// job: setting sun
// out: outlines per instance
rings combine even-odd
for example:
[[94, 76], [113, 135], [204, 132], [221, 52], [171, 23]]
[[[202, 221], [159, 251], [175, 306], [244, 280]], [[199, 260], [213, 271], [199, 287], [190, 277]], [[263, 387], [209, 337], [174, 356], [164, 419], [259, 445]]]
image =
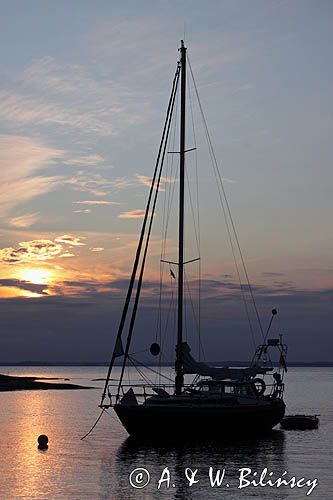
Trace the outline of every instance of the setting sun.
[[20, 270], [18, 274], [19, 279], [25, 281], [35, 284], [48, 284], [52, 281], [53, 275], [52, 271], [45, 269], [36, 269], [27, 268]]

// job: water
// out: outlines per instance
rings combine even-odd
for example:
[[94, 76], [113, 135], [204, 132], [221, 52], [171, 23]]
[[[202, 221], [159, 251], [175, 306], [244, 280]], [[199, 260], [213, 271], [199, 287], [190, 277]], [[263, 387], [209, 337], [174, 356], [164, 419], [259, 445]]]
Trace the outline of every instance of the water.
[[[72, 383], [99, 386], [97, 390], [61, 391], [29, 391], [1, 393], [0, 420], [1, 427], [0, 442], [0, 500], [31, 499], [55, 500], [158, 499], [273, 499], [333, 499], [332, 455], [333, 443], [333, 400], [332, 396], [333, 368], [292, 368], [288, 371], [286, 398], [288, 412], [320, 413], [320, 429], [312, 431], [275, 431], [268, 437], [258, 440], [246, 442], [242, 441], [225, 445], [211, 444], [204, 446], [197, 444], [193, 435], [193, 445], [155, 447], [133, 444], [115, 417], [104, 415], [93, 433], [84, 441], [80, 441], [80, 437], [85, 434], [99, 414], [98, 407], [102, 383], [90, 381], [105, 375], [105, 368], [88, 368], [48, 367], [34, 368], [0, 367], [0, 373], [47, 376], [70, 378]], [[276, 480], [283, 471], [288, 471], [287, 477], [312, 479], [317, 478], [319, 483], [310, 496], [305, 495], [310, 487], [299, 488], [250, 486], [238, 490], [239, 468], [249, 467], [259, 475], [266, 466]], [[138, 467], [146, 468], [150, 474], [150, 482], [144, 489], [136, 489], [129, 484], [129, 474]], [[208, 470], [211, 465], [216, 470], [225, 468], [225, 479], [221, 488], [211, 487], [208, 476]], [[46, 433], [49, 438], [49, 450], [39, 451], [36, 445], [37, 435]], [[199, 470], [195, 477], [199, 482], [190, 487], [184, 473], [186, 467]], [[170, 488], [165, 481], [157, 490], [158, 482], [165, 467], [169, 470], [171, 477]]]

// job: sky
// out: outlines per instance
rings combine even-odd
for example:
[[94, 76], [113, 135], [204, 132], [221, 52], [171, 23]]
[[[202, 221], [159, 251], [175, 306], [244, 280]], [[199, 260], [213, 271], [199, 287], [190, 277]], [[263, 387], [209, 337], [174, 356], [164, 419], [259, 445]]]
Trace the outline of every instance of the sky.
[[[212, 0], [154, 1], [23, 1], [1, 2], [0, 169], [0, 293], [1, 337], [0, 361], [108, 361], [111, 352], [132, 265], [177, 60], [180, 38], [184, 38], [237, 230], [238, 237], [264, 329], [269, 322], [272, 306], [279, 310], [274, 334], [282, 333], [289, 346], [289, 359], [296, 361], [333, 361], [332, 318], [333, 281], [332, 244], [332, 86], [333, 4], [329, 1]], [[209, 160], [203, 159], [207, 149], [200, 135], [202, 124], [194, 132], [188, 117], [187, 144], [199, 151], [187, 154], [188, 185], [196, 189], [196, 161], [199, 169], [200, 251], [195, 244], [195, 223], [186, 226], [186, 258], [201, 257], [201, 331], [207, 360], [235, 360], [251, 358], [253, 346], [217, 192]], [[159, 287], [159, 262], [162, 245], [163, 212], [168, 193], [174, 193], [166, 257], [176, 259], [177, 177], [164, 174], [146, 273], [146, 282], [133, 345], [145, 350], [155, 338]], [[194, 286], [193, 305], [187, 295], [188, 329], [194, 328], [198, 289], [198, 267], [191, 266], [187, 277]], [[167, 267], [164, 271], [166, 302], [171, 304], [176, 292]], [[200, 118], [193, 89], [189, 84], [187, 108], [189, 114], [193, 98], [194, 118]], [[167, 154], [169, 171], [178, 161]], [[191, 216], [190, 200], [187, 192], [187, 213]], [[250, 316], [255, 323], [255, 313], [250, 306]], [[255, 330], [255, 343], [261, 339]], [[163, 321], [167, 321], [167, 305]]]

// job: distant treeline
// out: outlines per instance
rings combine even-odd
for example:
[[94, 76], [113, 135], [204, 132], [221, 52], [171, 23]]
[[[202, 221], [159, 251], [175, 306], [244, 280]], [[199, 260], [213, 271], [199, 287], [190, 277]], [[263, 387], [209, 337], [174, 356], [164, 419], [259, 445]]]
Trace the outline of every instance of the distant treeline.
[[[16, 362], [18, 361], [8, 362], [0, 361], [0, 366], [32, 366], [36, 367], [41, 366], [48, 366], [50, 367], [55, 366], [78, 367], [101, 367], [108, 366], [110, 362], [66, 362], [58, 361], [54, 362], [44, 361], [30, 361]], [[333, 361], [321, 362], [317, 361], [299, 362], [288, 361], [287, 366], [290, 367], [333, 367]], [[212, 361], [208, 361], [207, 364], [214, 366], [244, 367], [249, 366], [249, 361], [222, 361], [216, 362]], [[160, 366], [160, 363], [154, 363], [146, 360], [145, 363], [150, 366]], [[173, 366], [173, 363], [162, 363], [162, 366]], [[115, 365], [118, 366], [122, 366], [120, 362]], [[273, 363], [274, 366], [277, 366], [277, 363]]]

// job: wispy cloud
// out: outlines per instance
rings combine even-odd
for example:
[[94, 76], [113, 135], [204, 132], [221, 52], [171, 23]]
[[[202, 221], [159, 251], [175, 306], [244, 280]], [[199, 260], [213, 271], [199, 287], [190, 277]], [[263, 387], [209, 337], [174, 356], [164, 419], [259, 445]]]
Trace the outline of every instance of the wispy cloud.
[[[148, 79], [152, 73], [162, 75], [167, 74], [174, 63], [177, 52], [177, 42], [170, 46], [170, 33], [175, 33], [175, 26], [170, 20], [170, 16], [158, 22], [154, 15], [144, 12], [143, 16], [137, 16], [133, 19], [112, 19], [112, 29], [110, 29], [110, 19], [100, 19], [89, 34], [88, 42], [95, 59], [104, 61], [115, 61], [115, 54], [121, 53], [126, 64], [124, 69], [122, 60], [117, 61], [120, 72], [128, 73], [128, 67], [131, 68], [130, 76], [145, 82], [149, 85]], [[190, 37], [191, 41], [188, 48], [189, 55], [194, 54], [193, 65], [196, 71], [205, 76], [209, 73], [215, 75], [222, 65], [233, 63], [249, 57], [258, 50], [257, 44], [244, 43], [241, 39], [231, 37], [227, 31], [222, 33], [220, 29], [212, 27], [209, 31], [198, 32], [196, 36]]]
[[77, 210], [74, 210], [73, 213], [83, 213], [88, 214], [92, 212], [92, 210], [90, 209], [81, 209]]
[[46, 146], [40, 139], [27, 137], [2, 135], [0, 138], [0, 168], [2, 181], [0, 185], [0, 211], [1, 215], [5, 215], [14, 207], [22, 204], [37, 196], [54, 190], [62, 180], [62, 177], [48, 176], [41, 175], [41, 170], [50, 165], [63, 156], [63, 151]]
[[[32, 292], [31, 296], [39, 297], [40, 296], [47, 295], [44, 284], [36, 284], [21, 280], [17, 279], [0, 279], [0, 292], [1, 296], [19, 296], [19, 292], [20, 290]], [[6, 292], [8, 288], [12, 293], [6, 294], [1, 292]], [[27, 294], [28, 298], [31, 294]]]
[[118, 218], [123, 219], [134, 219], [143, 218], [145, 214], [145, 210], [132, 210], [134, 211], [129, 211], [120, 213], [118, 216]]
[[215, 70], [216, 68], [226, 64], [241, 60], [247, 57], [253, 53], [254, 48], [247, 45], [235, 45], [227, 47], [224, 44], [225, 40], [219, 39], [219, 45], [215, 44], [214, 51], [210, 50], [212, 46], [210, 41], [206, 40], [204, 43], [201, 41], [192, 45], [191, 50], [195, 55], [195, 72], [202, 72], [210, 70]]
[[8, 214], [9, 211], [15, 207], [22, 205], [28, 201], [43, 194], [53, 191], [61, 184], [61, 177], [46, 177], [38, 176], [36, 177], [17, 179], [14, 178], [5, 185], [0, 185], [0, 212], [3, 216]]
[[78, 129], [84, 132], [92, 132], [104, 135], [110, 135], [115, 134], [116, 130], [110, 123], [100, 119], [98, 111], [84, 109], [84, 103], [82, 103], [82, 108], [76, 107], [71, 103], [53, 102], [44, 96], [40, 96], [9, 90], [0, 92], [0, 97], [2, 104], [0, 111], [0, 115], [2, 119], [24, 125], [31, 125], [39, 129], [40, 125], [51, 124], [70, 127]]
[[[144, 175], [138, 175], [136, 176], [140, 183], [149, 187], [151, 186], [152, 182], [152, 178], [149, 177]], [[169, 178], [161, 176], [160, 181], [160, 188], [161, 192], [163, 189], [164, 191], [163, 184], [171, 183], [175, 183], [176, 181], [177, 180], [173, 178]]]
[[[149, 113], [149, 102], [142, 108], [142, 98], [138, 103], [137, 92], [127, 86], [110, 78], [95, 79], [94, 75], [85, 68], [77, 64], [61, 64], [51, 57], [45, 57], [34, 61], [20, 74], [13, 78], [10, 88], [3, 90], [0, 94], [1, 104], [0, 115], [2, 119], [25, 125], [29, 124], [38, 128], [42, 125], [47, 124], [70, 127], [77, 129], [82, 133], [94, 133], [104, 136], [115, 135], [122, 127], [133, 124], [143, 123]], [[96, 161], [96, 157], [90, 157], [90, 161]]]
[[94, 247], [90, 249], [92, 253], [93, 252], [101, 252], [105, 250], [104, 247]]
[[[174, 53], [170, 49], [170, 39], [168, 34], [172, 28], [172, 23], [164, 19], [163, 24], [156, 22], [156, 18], [150, 17], [146, 11], [142, 18], [136, 17], [135, 20], [129, 19], [112, 19], [112, 28], [110, 31], [110, 19], [100, 19], [95, 25], [93, 30], [88, 33], [88, 41], [90, 49], [96, 58], [105, 61], [115, 60], [115, 54], [122, 53], [122, 58], [118, 61], [118, 71], [123, 72], [128, 76], [128, 67], [131, 67], [131, 75], [138, 77], [149, 74], [159, 68], [169, 68], [175, 61]], [[127, 62], [123, 66], [123, 60]]]
[[95, 196], [105, 196], [113, 190], [125, 189], [134, 183], [125, 178], [108, 179], [99, 174], [93, 174], [80, 171], [77, 175], [70, 178], [67, 182], [73, 189], [78, 191], [85, 192], [89, 193]]
[[84, 155], [69, 159], [63, 162], [66, 163], [64, 164], [78, 166], [82, 167], [87, 166], [93, 166], [101, 163], [104, 162], [104, 158], [101, 156], [97, 154], [91, 154], [87, 155]]
[[120, 203], [107, 200], [84, 200], [80, 201], [76, 201], [72, 202], [75, 204], [84, 205], [120, 205], [118, 204]]
[[36, 223], [39, 219], [39, 217], [40, 217], [38, 212], [34, 212], [36, 213], [25, 214], [20, 216], [14, 217], [9, 219], [8, 223], [13, 226], [20, 228], [23, 228], [30, 227]]
[[82, 238], [77, 237], [70, 235], [65, 234], [54, 239], [57, 243], [66, 244], [72, 246], [84, 246], [85, 244], [86, 243], [82, 242]]
[[[151, 186], [152, 182], [152, 178], [148, 176], [142, 175], [137, 174], [137, 178], [140, 183], [149, 187]], [[164, 189], [163, 185], [166, 184], [171, 184], [177, 182], [177, 178], [173, 178], [165, 177], [161, 176], [160, 183], [160, 190], [163, 191]], [[237, 181], [229, 178], [222, 177], [222, 180], [224, 183], [233, 184], [237, 183]]]
[[8, 135], [0, 135], [0, 162], [3, 183], [9, 181], [13, 178], [25, 177], [34, 173], [49, 164], [54, 163], [56, 159], [62, 158], [63, 154], [63, 150], [47, 147], [40, 139], [22, 136]]
[[228, 178], [224, 177], [222, 177], [222, 181], [225, 183], [230, 184], [236, 184], [238, 181]]

